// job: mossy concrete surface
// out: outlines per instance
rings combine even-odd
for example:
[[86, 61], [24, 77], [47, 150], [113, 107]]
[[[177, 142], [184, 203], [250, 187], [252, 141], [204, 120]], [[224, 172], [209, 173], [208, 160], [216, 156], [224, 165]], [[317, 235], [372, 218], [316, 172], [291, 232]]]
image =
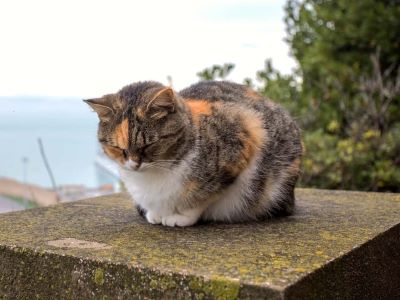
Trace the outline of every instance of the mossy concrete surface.
[[0, 299], [239, 299], [391, 299], [400, 298], [400, 195], [303, 189], [297, 189], [297, 209], [294, 215], [286, 218], [241, 224], [204, 224], [188, 228], [172, 228], [149, 224], [138, 215], [127, 195], [121, 194], [48, 207], [0, 215]]

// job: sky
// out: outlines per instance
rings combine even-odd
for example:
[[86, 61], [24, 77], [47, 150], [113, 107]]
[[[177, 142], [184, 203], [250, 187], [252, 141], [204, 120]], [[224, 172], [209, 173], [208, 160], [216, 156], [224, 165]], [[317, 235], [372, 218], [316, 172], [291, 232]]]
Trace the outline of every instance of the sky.
[[263, 68], [265, 59], [271, 58], [275, 67], [284, 73], [289, 73], [296, 64], [289, 54], [289, 47], [284, 41], [285, 34], [283, 0], [198, 0], [186, 1], [170, 0], [166, 1], [100, 0], [34, 0], [1, 0], [0, 5], [0, 96], [26, 95], [65, 96], [88, 98], [116, 92], [125, 85], [138, 81], [153, 80], [168, 84], [167, 76], [171, 76], [174, 89], [180, 90], [199, 80], [195, 73], [214, 64], [234, 63], [236, 68], [228, 79], [241, 83], [245, 77], [255, 77], [256, 71]]

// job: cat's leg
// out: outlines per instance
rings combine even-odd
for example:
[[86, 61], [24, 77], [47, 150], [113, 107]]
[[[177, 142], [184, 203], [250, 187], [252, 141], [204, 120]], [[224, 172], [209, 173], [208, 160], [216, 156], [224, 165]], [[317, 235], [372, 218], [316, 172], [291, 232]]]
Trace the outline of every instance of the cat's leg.
[[138, 212], [141, 217], [145, 217], [146, 213], [146, 210], [139, 205], [136, 205], [137, 212]]
[[294, 213], [295, 203], [295, 196], [294, 192], [295, 186], [298, 176], [296, 175], [288, 178], [286, 182], [283, 184], [279, 190], [280, 192], [274, 200], [276, 204], [269, 212], [271, 216], [276, 217], [280, 217], [292, 215]]
[[150, 223], [153, 224], [161, 224], [162, 220], [162, 218], [160, 214], [158, 212], [154, 211], [148, 210], [145, 215], [146, 220]]
[[203, 213], [204, 209], [203, 207], [196, 207], [198, 208], [193, 208], [187, 209], [181, 212], [166, 216], [163, 216], [161, 221], [164, 226], [170, 226], [172, 227], [177, 226], [182, 227], [191, 226], [195, 224], [200, 218], [202, 213]]
[[289, 188], [285, 191], [281, 193], [279, 197], [281, 199], [276, 199], [277, 203], [277, 205], [271, 208], [269, 211], [270, 216], [276, 217], [280, 217], [289, 216], [293, 214], [295, 205], [294, 186]]

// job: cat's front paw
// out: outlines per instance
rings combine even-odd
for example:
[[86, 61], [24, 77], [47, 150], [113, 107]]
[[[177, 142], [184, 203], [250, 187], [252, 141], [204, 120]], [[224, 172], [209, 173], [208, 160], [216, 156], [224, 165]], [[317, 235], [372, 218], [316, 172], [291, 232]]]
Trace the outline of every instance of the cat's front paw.
[[147, 221], [152, 224], [161, 224], [162, 219], [160, 215], [158, 213], [151, 211], [147, 211], [145, 216]]
[[162, 217], [162, 225], [167, 226], [173, 227], [175, 226], [184, 227], [193, 225], [197, 222], [198, 218], [197, 217], [182, 215], [178, 214], [174, 214], [168, 216]]

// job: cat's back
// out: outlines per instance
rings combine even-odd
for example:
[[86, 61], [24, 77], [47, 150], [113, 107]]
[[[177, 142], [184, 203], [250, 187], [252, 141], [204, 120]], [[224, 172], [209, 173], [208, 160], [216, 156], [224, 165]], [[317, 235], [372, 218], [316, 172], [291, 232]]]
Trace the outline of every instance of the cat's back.
[[226, 81], [204, 81], [192, 85], [179, 93], [183, 98], [190, 99], [195, 99], [213, 101], [218, 101], [238, 103], [242, 103], [251, 102], [255, 100], [260, 100], [262, 97], [252, 89], [244, 85]]
[[[220, 133], [228, 132], [228, 136], [233, 133], [227, 129], [237, 129], [238, 120], [247, 120], [247, 124], [253, 124], [258, 123], [263, 128], [266, 143], [262, 149], [266, 154], [278, 157], [286, 157], [285, 162], [294, 160], [302, 155], [303, 149], [301, 143], [301, 135], [300, 130], [295, 121], [282, 106], [264, 97], [248, 86], [226, 81], [204, 81], [192, 85], [179, 93], [187, 102], [192, 111], [200, 121], [198, 122], [207, 126], [216, 126], [221, 128]], [[279, 163], [283, 160], [275, 159], [275, 164], [278, 169], [280, 168]], [[249, 125], [248, 128], [250, 132], [258, 126], [253, 125]], [[204, 118], [198, 117], [203, 114]]]
[[296, 126], [292, 119], [284, 108], [278, 104], [266, 98], [248, 86], [227, 81], [204, 81], [192, 85], [189, 87], [179, 92], [179, 93], [184, 99], [191, 104], [198, 101], [204, 103], [208, 103], [210, 107], [214, 107], [218, 106], [220, 108], [218, 111], [223, 114], [224, 112], [231, 113], [233, 109], [240, 112], [248, 111], [252, 111], [258, 114], [263, 121], [269, 124], [269, 130], [279, 130], [279, 127], [284, 127], [289, 124]]

